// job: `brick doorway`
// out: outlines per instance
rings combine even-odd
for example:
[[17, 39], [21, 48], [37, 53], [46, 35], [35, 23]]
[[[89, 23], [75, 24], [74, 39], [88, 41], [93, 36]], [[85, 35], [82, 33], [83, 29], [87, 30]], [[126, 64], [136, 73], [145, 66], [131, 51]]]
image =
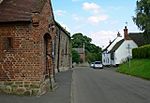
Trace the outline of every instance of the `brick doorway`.
[[48, 33], [44, 35], [44, 61], [45, 59], [44, 64], [45, 64], [44, 73], [45, 79], [49, 79], [47, 78], [51, 79], [52, 71], [52, 40], [50, 34], [48, 34]]

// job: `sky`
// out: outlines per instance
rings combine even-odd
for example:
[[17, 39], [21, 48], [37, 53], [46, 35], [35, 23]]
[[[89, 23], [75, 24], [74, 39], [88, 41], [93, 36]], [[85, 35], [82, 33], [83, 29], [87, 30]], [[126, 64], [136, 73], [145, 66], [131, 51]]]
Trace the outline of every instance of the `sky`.
[[76, 33], [81, 33], [91, 38], [92, 38], [92, 43], [103, 48], [107, 46], [108, 45], [110, 40], [112, 41], [115, 37], [116, 38], [118, 31], [122, 36], [123, 39], [123, 30], [125, 26], [129, 26], [128, 27], [129, 32], [139, 32], [139, 30], [132, 20], [132, 17], [135, 16], [136, 2], [136, 0], [52, 0], [53, 9], [54, 13], [55, 20], [61, 24], [65, 29], [71, 33], [71, 35], [75, 34]]

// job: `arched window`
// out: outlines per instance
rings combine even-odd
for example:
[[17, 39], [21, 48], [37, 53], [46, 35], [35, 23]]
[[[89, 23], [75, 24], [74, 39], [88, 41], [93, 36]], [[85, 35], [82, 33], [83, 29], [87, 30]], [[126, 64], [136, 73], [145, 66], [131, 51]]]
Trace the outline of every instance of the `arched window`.
[[13, 38], [11, 37], [5, 37], [4, 40], [4, 48], [5, 50], [9, 50], [13, 48]]

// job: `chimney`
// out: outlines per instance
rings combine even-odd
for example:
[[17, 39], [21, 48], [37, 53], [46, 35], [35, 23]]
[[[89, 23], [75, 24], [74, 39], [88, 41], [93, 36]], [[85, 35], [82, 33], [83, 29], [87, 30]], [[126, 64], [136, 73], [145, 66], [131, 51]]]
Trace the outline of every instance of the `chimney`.
[[2, 1], [4, 0], [0, 0], [0, 3], [4, 2]]
[[117, 34], [117, 37], [122, 37], [119, 31]]
[[129, 40], [128, 34], [128, 30], [126, 25], [125, 27], [124, 32], [124, 38], [125, 40]]
[[109, 42], [110, 45], [112, 43], [110, 39]]

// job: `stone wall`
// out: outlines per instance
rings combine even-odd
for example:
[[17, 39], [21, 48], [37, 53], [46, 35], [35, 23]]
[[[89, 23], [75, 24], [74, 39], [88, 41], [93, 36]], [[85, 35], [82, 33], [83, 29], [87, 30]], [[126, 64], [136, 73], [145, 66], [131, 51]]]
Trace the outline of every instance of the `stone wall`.
[[[70, 43], [71, 45], [70, 40], [70, 36], [69, 36], [70, 34], [62, 28], [58, 26], [57, 29], [57, 36], [56, 43], [57, 41], [56, 46], [56, 48], [60, 48], [55, 52], [58, 54], [57, 56], [56, 55], [56, 60], [55, 60], [58, 66], [60, 71], [64, 71], [69, 69], [72, 67], [70, 66], [71, 64], [70, 60], [71, 62], [71, 49], [70, 45], [71, 47]], [[59, 55], [59, 59], [58, 56], [58, 55]]]

